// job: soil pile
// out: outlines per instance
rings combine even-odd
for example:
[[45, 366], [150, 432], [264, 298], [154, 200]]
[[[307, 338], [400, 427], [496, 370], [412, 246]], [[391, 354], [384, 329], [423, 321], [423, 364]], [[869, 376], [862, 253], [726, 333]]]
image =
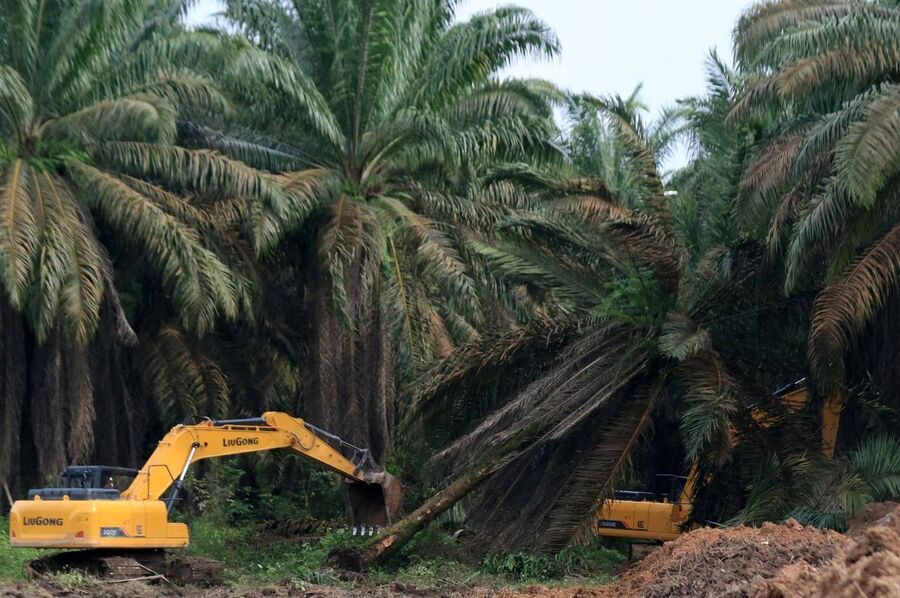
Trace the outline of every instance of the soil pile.
[[758, 581], [771, 577], [782, 567], [802, 563], [815, 566], [831, 559], [846, 541], [846, 537], [838, 533], [802, 526], [794, 520], [781, 525], [765, 524], [760, 528], [700, 529], [664, 545], [622, 576], [619, 581], [605, 590], [604, 596], [676, 597], [685, 596], [747, 596], [749, 587]]
[[803, 565], [813, 567], [828, 561], [845, 545], [846, 537], [839, 533], [803, 526], [793, 520], [781, 525], [766, 524], [759, 528], [738, 527], [725, 529], [699, 529], [664, 545], [628, 570], [612, 585], [593, 588], [562, 589], [530, 588], [520, 593], [512, 592], [500, 593], [505, 598], [528, 596], [603, 598], [747, 597], [758, 583], [776, 575], [781, 567]]
[[[894, 510], [873, 522], [870, 517], [850, 528], [854, 539], [833, 559], [817, 568], [805, 563], [801, 563], [785, 567], [774, 578], [757, 583], [749, 594], [755, 598], [844, 598], [900, 596], [900, 510], [893, 504]], [[885, 512], [883, 506], [875, 505], [871, 513]]]
[[888, 502], [872, 503], [866, 506], [864, 513], [850, 520], [847, 535], [854, 538], [870, 527], [881, 525], [890, 525], [891, 518], [899, 516], [894, 513], [900, 509], [900, 503], [889, 501]]

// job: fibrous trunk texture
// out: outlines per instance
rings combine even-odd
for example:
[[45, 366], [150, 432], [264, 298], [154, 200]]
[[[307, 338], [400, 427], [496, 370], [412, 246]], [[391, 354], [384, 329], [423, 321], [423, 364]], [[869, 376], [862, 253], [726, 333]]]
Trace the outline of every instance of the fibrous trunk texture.
[[339, 436], [357, 446], [368, 448], [373, 458], [379, 463], [391, 450], [394, 419], [395, 386], [393, 377], [394, 359], [377, 292], [355, 294], [352, 285], [349, 292], [351, 304], [349, 308], [351, 321], [347, 322], [324, 293], [317, 298], [315, 325], [315, 382], [313, 391], [303, 402], [303, 417], [311, 423]]

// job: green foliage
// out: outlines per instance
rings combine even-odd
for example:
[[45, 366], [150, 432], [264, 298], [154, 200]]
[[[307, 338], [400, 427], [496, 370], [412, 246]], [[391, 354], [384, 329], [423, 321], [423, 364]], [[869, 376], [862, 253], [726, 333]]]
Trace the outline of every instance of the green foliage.
[[[898, 252], [896, 199], [898, 191], [900, 132], [897, 115], [900, 105], [898, 33], [900, 10], [895, 3], [820, 0], [800, 3], [786, 1], [761, 4], [746, 12], [735, 33], [736, 56], [747, 71], [749, 83], [734, 100], [728, 121], [754, 123], [761, 134], [742, 179], [736, 207], [756, 220], [768, 223], [768, 241], [773, 254], [785, 257], [785, 289], [792, 293], [811, 287], [820, 292], [813, 312], [808, 349], [810, 364], [823, 386], [845, 382], [844, 354], [882, 310], [899, 285], [896, 268]], [[821, 266], [824, 255], [827, 273]]]
[[[683, 457], [745, 485], [742, 496], [721, 508], [722, 519], [750, 523], [793, 516], [822, 527], [841, 528], [869, 502], [900, 496], [900, 442], [863, 424], [842, 433], [841, 448], [857, 447], [831, 463], [810, 454], [800, 419], [763, 431], [748, 413], [771, 402], [771, 390], [810, 371], [823, 391], [875, 379], [869, 414], [888, 412], [896, 399], [894, 314], [900, 287], [900, 8], [895, 0], [774, 0], [749, 8], [735, 28], [735, 67], [710, 55], [707, 91], [650, 120], [638, 88], [626, 96], [568, 96], [545, 81], [504, 79], [501, 72], [516, 59], [554, 57], [561, 48], [552, 30], [528, 10], [508, 5], [459, 22], [454, 0], [332, 1], [229, 0], [219, 30], [189, 30], [181, 20], [189, 1], [12, 2], [0, 16], [0, 314], [5, 378], [0, 394], [0, 480], [18, 476], [26, 460], [45, 478], [67, 463], [110, 454], [123, 464], [143, 456], [154, 427], [205, 417], [247, 416], [274, 409], [293, 411], [390, 461], [412, 482], [411, 503], [426, 496], [453, 474], [503, 450], [504, 466], [479, 488], [480, 496], [438, 522], [473, 521], [492, 555], [474, 572], [440, 524], [424, 529], [400, 555], [400, 574], [419, 581], [483, 574], [523, 581], [606, 575], [617, 559], [594, 545], [544, 557], [520, 548], [557, 549], [592, 532], [597, 507], [627, 466], [629, 454], [652, 426], [680, 438], [683, 451], [647, 459], [671, 466]], [[351, 539], [336, 532], [313, 544], [260, 544], [244, 556], [266, 522], [338, 517], [343, 499], [332, 475], [270, 456], [204, 464], [192, 470], [182, 516], [192, 524], [195, 551], [224, 560], [237, 576], [333, 582], [326, 551]], [[676, 139], [689, 139], [694, 159], [676, 174], [659, 169]], [[33, 554], [0, 544], [0, 577], [18, 578], [21, 562]], [[560, 108], [567, 117], [562, 131], [553, 120]]]
[[521, 552], [517, 553], [490, 555], [482, 561], [482, 570], [488, 573], [501, 576], [512, 580], [526, 582], [539, 582], [549, 580], [557, 580], [570, 576], [585, 577], [591, 579], [592, 583], [604, 583], [611, 580], [612, 571], [626, 559], [624, 554], [595, 543], [585, 547], [571, 546], [553, 556]]
[[0, 517], [0, 582], [9, 581], [15, 582], [24, 580], [26, 576], [25, 564], [29, 561], [42, 555], [44, 551], [35, 549], [21, 548], [11, 548], [9, 542], [9, 520], [5, 517]]
[[303, 467], [298, 473], [298, 488], [279, 488], [270, 482], [248, 473], [247, 464], [259, 460], [249, 457], [242, 460], [234, 459], [215, 460], [191, 469], [185, 483], [185, 506], [179, 511], [189, 523], [193, 516], [200, 516], [203, 520], [241, 528], [255, 525], [270, 524], [276, 528], [280, 525], [305, 518], [325, 520], [341, 519], [344, 515], [344, 485], [330, 472], [319, 470], [315, 466]]
[[67, 571], [54, 576], [54, 580], [65, 589], [72, 590], [79, 589], [83, 591], [86, 586], [94, 582], [89, 576], [82, 572], [78, 571]]
[[337, 574], [327, 566], [326, 561], [329, 553], [335, 548], [358, 544], [360, 538], [351, 536], [349, 531], [328, 532], [321, 540], [309, 543], [279, 542], [266, 542], [267, 535], [257, 526], [245, 526], [223, 525], [219, 519], [198, 518], [190, 522], [191, 534], [190, 553], [221, 561], [232, 580], [237, 582], [253, 580], [253, 584], [288, 580], [311, 583], [336, 583], [339, 579]]
[[846, 456], [831, 461], [807, 456], [803, 452], [765, 455], [755, 463], [746, 505], [730, 523], [758, 524], [767, 521], [776, 521], [792, 517], [805, 524], [845, 531], [851, 518], [862, 513], [870, 502], [896, 500], [900, 495], [900, 443], [895, 436], [876, 435], [866, 439]]
[[876, 501], [894, 500], [900, 497], [900, 440], [895, 436], [878, 435], [866, 438], [858, 448], [850, 454], [849, 458], [853, 468], [862, 479], [870, 491], [872, 499]]

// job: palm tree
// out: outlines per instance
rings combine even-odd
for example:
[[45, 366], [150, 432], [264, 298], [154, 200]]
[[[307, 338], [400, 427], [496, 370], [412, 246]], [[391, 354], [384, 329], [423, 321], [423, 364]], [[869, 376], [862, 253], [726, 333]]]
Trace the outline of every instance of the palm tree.
[[[678, 389], [686, 457], [723, 465], [731, 458], [731, 427], [741, 404], [737, 382], [727, 371], [713, 341], [721, 298], [742, 296], [758, 260], [740, 249], [712, 248], [691, 271], [686, 269], [689, 248], [680, 245], [654, 150], [664, 128], [645, 125], [635, 102], [615, 97], [604, 100], [580, 99], [571, 148], [586, 151], [572, 156], [584, 170], [545, 190], [545, 201], [510, 218], [505, 226], [517, 233], [481, 249], [504, 279], [525, 285], [544, 306], [543, 314], [510, 331], [499, 331], [462, 347], [430, 374], [417, 395], [408, 424], [423, 426], [434, 440], [450, 440], [430, 462], [435, 471], [464, 472], [457, 483], [470, 491], [473, 474], [483, 483], [466, 521], [476, 530], [478, 550], [558, 549], [592, 531], [598, 506], [626, 466], [630, 454], [662, 404], [672, 400], [672, 382]], [[630, 181], [616, 193], [585, 164], [610, 169], [609, 160], [597, 160], [597, 155], [616, 156], [614, 181]]]
[[900, 235], [896, 210], [900, 167], [896, 159], [900, 145], [900, 86], [900, 9], [895, 1], [869, 1], [817, 0], [803, 3], [785, 1], [762, 4], [745, 13], [736, 30], [736, 52], [740, 65], [753, 75], [748, 87], [732, 110], [731, 119], [751, 122], [761, 134], [754, 158], [745, 171], [736, 208], [750, 227], [767, 227], [770, 249], [785, 260], [785, 289], [790, 292], [807, 287], [822, 288], [813, 311], [809, 340], [809, 359], [823, 384], [843, 382], [845, 353], [869, 324], [887, 312], [897, 294]]
[[[259, 167], [286, 171], [280, 176], [294, 207], [271, 217], [261, 243], [270, 248], [286, 235], [291, 235], [274, 253], [298, 254], [290, 246], [306, 248], [300, 264], [282, 261], [305, 277], [303, 310], [308, 316], [314, 370], [303, 408], [305, 416], [371, 449], [379, 457], [391, 447], [398, 352], [409, 371], [475, 333], [483, 317], [476, 285], [455, 241], [459, 223], [474, 222], [484, 211], [477, 196], [458, 192], [470, 174], [483, 174], [490, 165], [555, 154], [551, 139], [555, 131], [546, 86], [539, 82], [498, 79], [495, 74], [517, 56], [554, 54], [558, 48], [554, 34], [526, 10], [510, 7], [478, 15], [468, 22], [454, 23], [454, 2], [447, 0], [407, 0], [387, 4], [362, 0], [327, 2], [299, 0], [292, 3], [265, 1], [227, 3], [226, 18], [254, 47], [236, 45], [232, 90], [244, 104], [241, 115], [246, 128], [256, 132], [249, 141], [266, 151]], [[235, 143], [220, 146], [227, 152]]]
[[[136, 341], [125, 312], [140, 318], [133, 300], [123, 307], [122, 284], [151, 290], [158, 306], [169, 306], [172, 320], [191, 333], [203, 334], [219, 320], [233, 320], [250, 309], [249, 280], [232, 266], [225, 234], [241, 224], [226, 199], [275, 204], [284, 195], [274, 181], [241, 163], [218, 154], [178, 146], [179, 129], [194, 117], [227, 112], [230, 104], [209, 78], [190, 70], [165, 49], [193, 44], [193, 37], [178, 22], [186, 2], [23, 0], [5, 4], [0, 19], [0, 196], [0, 281], [3, 287], [4, 366], [8, 372], [0, 398], [4, 416], [0, 458], [0, 479], [17, 472], [21, 428], [32, 426], [37, 470], [42, 476], [56, 472], [69, 460], [83, 460], [91, 450], [95, 417], [94, 378], [101, 392], [119, 386], [118, 397], [126, 401], [129, 393], [113, 358], [114, 346]], [[103, 410], [101, 442], [126, 430], [133, 404], [114, 404], [105, 394], [97, 404]], [[114, 272], [114, 264], [130, 264], [123, 278]]]
[[744, 85], [745, 76], [739, 71], [729, 67], [714, 50], [707, 59], [707, 92], [701, 95], [680, 100], [676, 112], [682, 120], [680, 131], [688, 142], [692, 155], [688, 165], [672, 175], [670, 187], [678, 192], [678, 201], [673, 204], [673, 215], [682, 245], [692, 248], [691, 256], [695, 261], [715, 246], [734, 246], [751, 237], [734, 224], [730, 208], [737, 193], [754, 131], [748, 126], [727, 122], [727, 117]]
[[845, 532], [852, 518], [862, 514], [866, 506], [872, 502], [890, 501], [900, 495], [900, 442], [894, 435], [873, 435], [863, 439], [845, 455], [833, 461], [821, 461], [807, 452], [796, 447], [780, 447], [782, 451], [757, 456], [748, 486], [748, 500], [741, 510], [729, 520], [729, 524], [757, 525], [769, 521], [778, 521], [793, 518], [804, 524]]

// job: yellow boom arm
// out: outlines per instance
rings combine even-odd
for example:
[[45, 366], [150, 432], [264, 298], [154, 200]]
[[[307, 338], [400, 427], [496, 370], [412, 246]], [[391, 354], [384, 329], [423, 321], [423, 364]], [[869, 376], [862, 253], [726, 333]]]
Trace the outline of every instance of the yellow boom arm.
[[122, 500], [158, 500], [175, 484], [182, 480], [189, 466], [197, 460], [279, 449], [290, 449], [314, 460], [349, 479], [366, 483], [381, 483], [376, 477], [384, 474], [361, 469], [364, 465], [362, 457], [356, 464], [318, 437], [314, 428], [301, 419], [279, 412], [266, 412], [260, 419], [220, 421], [207, 420], [198, 424], [176, 426], [161, 440], [130, 486], [122, 494]]

